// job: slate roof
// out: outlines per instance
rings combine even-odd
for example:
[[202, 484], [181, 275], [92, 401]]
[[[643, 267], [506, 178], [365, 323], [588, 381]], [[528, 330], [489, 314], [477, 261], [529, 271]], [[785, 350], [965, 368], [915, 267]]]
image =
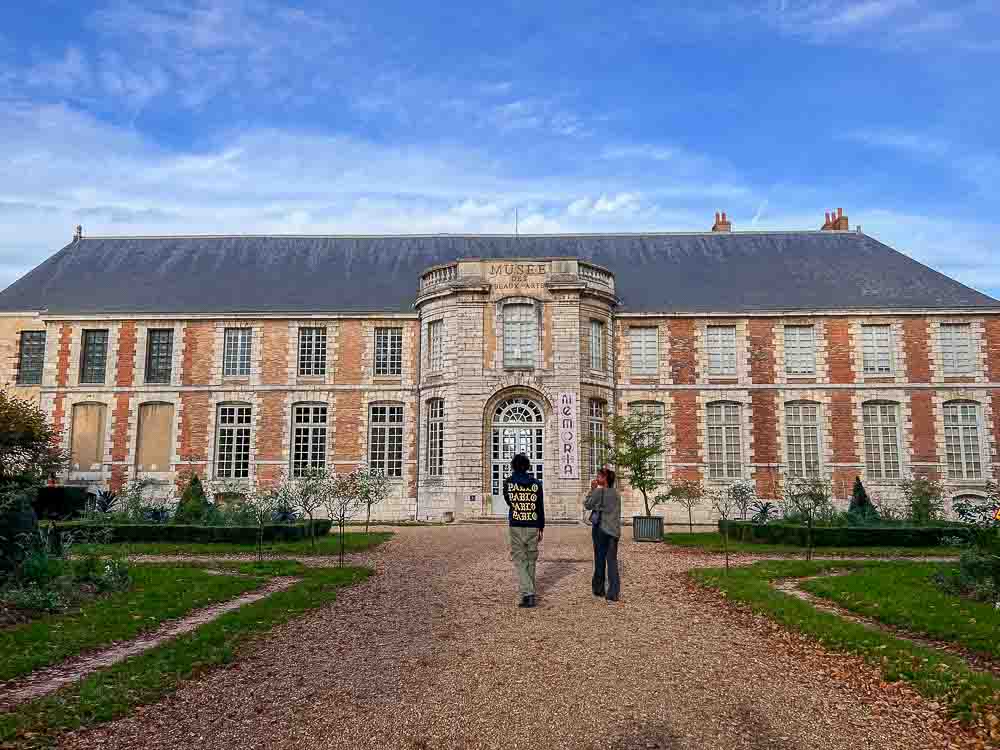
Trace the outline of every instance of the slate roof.
[[594, 261], [614, 272], [623, 312], [744, 312], [777, 310], [957, 308], [1000, 307], [1000, 302], [959, 283], [864, 234], [847, 231], [772, 232], [573, 235], [282, 236], [94, 237], [72, 242], [0, 294], [0, 311], [46, 310], [54, 314], [93, 313], [407, 312], [411, 310], [422, 270], [463, 258], [540, 258], [573, 257]]

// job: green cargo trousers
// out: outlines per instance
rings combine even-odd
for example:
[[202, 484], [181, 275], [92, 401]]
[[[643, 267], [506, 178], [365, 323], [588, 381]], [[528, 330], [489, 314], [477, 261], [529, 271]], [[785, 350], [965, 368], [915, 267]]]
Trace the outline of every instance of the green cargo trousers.
[[521, 596], [535, 595], [535, 579], [536, 563], [538, 556], [538, 529], [534, 528], [514, 527], [509, 527], [509, 534], [511, 550], [511, 558], [513, 562], [518, 576]]

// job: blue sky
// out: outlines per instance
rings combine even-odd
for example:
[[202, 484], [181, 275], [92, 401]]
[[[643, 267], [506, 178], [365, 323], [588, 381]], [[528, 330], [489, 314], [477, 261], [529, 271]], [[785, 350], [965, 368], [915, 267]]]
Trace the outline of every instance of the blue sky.
[[841, 207], [864, 231], [977, 288], [1000, 297], [996, 229], [1000, 208], [1000, 6], [992, 1], [869, 0], [658, 3], [523, 2], [461, 3], [372, 2], [349, 4], [225, 0], [71, 3], [36, 0], [33, 13], [6, 17], [0, 38], [0, 285], [6, 285], [67, 242], [78, 222], [87, 234], [511, 232], [516, 207], [522, 232], [708, 230], [715, 210], [726, 210], [737, 229], [819, 228], [825, 210]]

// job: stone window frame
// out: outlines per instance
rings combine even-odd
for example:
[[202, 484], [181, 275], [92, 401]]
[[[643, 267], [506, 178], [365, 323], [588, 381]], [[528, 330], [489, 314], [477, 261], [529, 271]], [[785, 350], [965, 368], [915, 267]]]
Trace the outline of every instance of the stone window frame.
[[[908, 378], [904, 323], [902, 318], [888, 317], [873, 317], [854, 319], [850, 322], [850, 333], [852, 340], [852, 364], [856, 383], [874, 382], [879, 383], [906, 383]], [[872, 326], [886, 326], [890, 326], [890, 351], [893, 369], [892, 374], [882, 374], [868, 373], [864, 371], [865, 328]]]
[[[699, 462], [697, 466], [706, 485], [710, 487], [722, 487], [735, 482], [752, 480], [754, 472], [753, 454], [754, 436], [753, 413], [753, 404], [750, 391], [735, 388], [725, 389], [699, 390], [696, 403], [697, 413], [698, 447]], [[714, 478], [710, 476], [709, 465], [708, 434], [708, 405], [720, 402], [735, 403], [740, 405], [741, 476], [737, 478]]]
[[[113, 382], [109, 383], [109, 366], [111, 339], [111, 329], [104, 327], [83, 326], [80, 333], [80, 355], [78, 363], [78, 383], [83, 386], [94, 386], [113, 385], [115, 378], [110, 378]], [[102, 361], [100, 371], [100, 379], [90, 379], [84, 380], [84, 373], [91, 369], [96, 372], [97, 368], [87, 360], [95, 353], [91, 350], [91, 339], [99, 335], [103, 335], [103, 350], [101, 354]]]
[[818, 457], [817, 478], [828, 479], [832, 468], [832, 449], [829, 395], [818, 391], [792, 391], [782, 393], [778, 405], [778, 432], [780, 444], [781, 474], [783, 479], [799, 478], [790, 472], [787, 406], [798, 404], [814, 404], [817, 408], [817, 453]]
[[73, 431], [73, 415], [74, 407], [81, 404], [94, 403], [104, 405], [105, 411], [101, 469], [97, 471], [75, 471], [69, 461], [64, 473], [69, 481], [102, 481], [111, 476], [114, 424], [113, 412], [117, 405], [113, 392], [72, 392], [65, 395], [63, 405], [63, 433], [67, 438], [66, 443], [68, 451], [72, 451]]
[[[179, 387], [182, 382], [183, 350], [185, 345], [184, 338], [184, 321], [164, 320], [138, 320], [136, 324], [136, 340], [133, 364], [134, 380], [134, 387], [155, 391], [167, 387]], [[146, 383], [147, 354], [148, 346], [148, 331], [152, 329], [169, 329], [173, 329], [173, 340], [170, 381], [163, 383]]]
[[[985, 328], [983, 319], [973, 317], [941, 316], [928, 319], [930, 340], [929, 345], [932, 361], [933, 379], [935, 383], [958, 382], [970, 382], [981, 383], [986, 382], [987, 362], [987, 354], [985, 342]], [[946, 372], [943, 357], [941, 330], [943, 325], [969, 325], [970, 343], [970, 368], [967, 372], [957, 373]]]
[[609, 415], [609, 405], [607, 399], [594, 396], [587, 398], [587, 463], [588, 473], [590, 477], [596, 476], [596, 472], [604, 465], [605, 452], [600, 443], [607, 440], [607, 419]]
[[[227, 379], [248, 379], [252, 376], [254, 353], [254, 332], [252, 326], [226, 326], [223, 330], [222, 353], [222, 378]], [[234, 344], [235, 351], [231, 358], [230, 353], [231, 344]], [[232, 362], [235, 366], [235, 371], [230, 371], [229, 366]]]
[[607, 353], [608, 349], [607, 322], [603, 319], [590, 316], [589, 321], [588, 350], [589, 356], [589, 366], [592, 371], [605, 372], [607, 367]]
[[[288, 321], [287, 371], [289, 384], [302, 384], [306, 385], [321, 384], [332, 385], [335, 381], [337, 356], [339, 341], [339, 328], [337, 320], [309, 319]], [[308, 376], [300, 375], [298, 366], [299, 338], [299, 333], [300, 328], [324, 328], [326, 332], [326, 374], [322, 376]]]
[[[315, 394], [310, 398], [300, 398], [290, 401], [287, 408], [289, 430], [288, 431], [287, 455], [288, 461], [288, 476], [293, 479], [300, 479], [311, 470], [325, 470], [329, 468], [331, 463], [331, 450], [333, 431], [331, 427], [335, 417], [333, 406], [326, 400], [317, 399]], [[310, 422], [306, 428], [311, 435], [321, 425], [324, 438], [322, 454], [322, 465], [318, 467], [312, 465], [314, 458], [311, 437], [309, 443], [309, 466], [299, 473], [296, 466], [296, 430], [301, 426], [296, 421], [296, 408], [325, 408], [325, 418], [322, 424], [315, 422]]]
[[[17, 333], [16, 356], [16, 365], [15, 384], [19, 386], [38, 386], [43, 385], [49, 337], [46, 329], [22, 329]], [[29, 380], [24, 379], [25, 366], [24, 368], [26, 351], [25, 338], [38, 334], [42, 336], [41, 347], [41, 356], [37, 363], [37, 377]]]
[[[497, 302], [497, 312], [498, 342], [497, 350], [500, 363], [503, 370], [518, 371], [539, 370], [544, 369], [544, 362], [540, 361], [543, 353], [542, 336], [544, 328], [543, 305], [539, 300], [529, 297], [507, 297]], [[510, 363], [507, 359], [507, 308], [524, 307], [530, 309], [533, 313], [535, 327], [531, 363]]]
[[[908, 475], [908, 451], [904, 433], [907, 426], [907, 416], [903, 404], [899, 400], [887, 398], [863, 398], [860, 403], [861, 411], [860, 432], [862, 437], [861, 446], [861, 457], [865, 482], [873, 485], [882, 484], [897, 484]], [[865, 418], [869, 407], [893, 406], [895, 411], [895, 443], [897, 459], [897, 474], [891, 477], [885, 469], [884, 436], [881, 432], [885, 425], [880, 418], [878, 422], [870, 423]], [[872, 466], [869, 460], [869, 427], [873, 425], [881, 429], [877, 444], [880, 462], [882, 467], [881, 476], [876, 476], [872, 471]]]
[[[702, 384], [708, 383], [747, 384], [751, 383], [751, 355], [749, 347], [748, 318], [704, 318], [696, 321], [694, 339], [696, 369], [695, 378], [696, 382]], [[708, 366], [709, 358], [707, 343], [709, 327], [736, 327], [736, 375], [720, 375], [710, 374]], [[775, 371], [777, 382], [784, 382], [784, 367], [778, 365], [784, 358], [775, 357]], [[781, 336], [774, 335], [776, 345], [780, 348]]]
[[[826, 423], [827, 415], [822, 401], [817, 401], [807, 398], [802, 398], [797, 395], [782, 402], [782, 415], [784, 471], [784, 476], [791, 478], [819, 479], [827, 475], [828, 465], [826, 458]], [[789, 407], [802, 407], [805, 406], [816, 407], [816, 473], [811, 475], [808, 471], [808, 463], [805, 452], [806, 446], [804, 437], [802, 443], [802, 459], [803, 473], [792, 473], [792, 462], [791, 451], [792, 447], [791, 428], [788, 411]]]
[[383, 422], [388, 428], [399, 429], [399, 474], [389, 473], [390, 461], [389, 443], [390, 439], [388, 431], [386, 435], [385, 475], [391, 480], [400, 481], [405, 480], [407, 459], [406, 422], [406, 411], [407, 403], [402, 400], [395, 400], [387, 398], [378, 398], [367, 402], [365, 406], [366, 429], [365, 434], [365, 459], [368, 466], [372, 468], [378, 468], [373, 457], [373, 443], [374, 431], [377, 424], [373, 419], [373, 409], [383, 407], [398, 407], [400, 411], [400, 418], [398, 422], [389, 421]]
[[658, 397], [646, 398], [637, 396], [630, 399], [626, 405], [630, 417], [637, 408], [655, 407], [660, 411], [661, 429], [661, 444], [663, 451], [660, 457], [656, 460], [657, 464], [654, 475], [657, 479], [669, 480], [668, 465], [668, 453], [667, 449], [669, 424], [667, 404]]
[[[440, 480], [444, 477], [445, 455], [445, 443], [447, 427], [447, 405], [444, 397], [437, 395], [433, 395], [425, 400], [426, 415], [425, 420], [425, 468], [427, 479]], [[436, 407], [440, 407], [440, 413], [435, 413]], [[435, 443], [437, 443], [437, 450], [435, 451]]]
[[[854, 443], [858, 458], [857, 471], [867, 487], [877, 488], [883, 500], [902, 501], [898, 486], [900, 480], [877, 479], [868, 473], [867, 452], [863, 407], [865, 403], [878, 402], [894, 403], [898, 405], [900, 466], [900, 478], [904, 479], [913, 475], [913, 433], [912, 414], [910, 393], [900, 388], [888, 387], [884, 389], [864, 389], [854, 391], [852, 398], [852, 409], [854, 425]], [[843, 487], [843, 495], [849, 496], [851, 488]]]
[[[78, 321], [70, 324], [70, 350], [68, 362], [67, 386], [71, 388], [99, 389], [114, 387], [117, 382], [119, 334], [121, 325], [120, 321]], [[83, 330], [105, 330], [109, 331], [105, 383], [81, 383], [79, 379], [82, 349]], [[62, 323], [56, 323], [57, 339], [55, 355], [50, 361], [54, 364], [53, 372], [55, 376], [51, 383], [43, 378], [43, 385], [54, 385], [58, 382], [59, 352], [62, 338], [61, 333]]]
[[[326, 379], [330, 358], [330, 335], [326, 325], [316, 324], [318, 325], [298, 325], [295, 329], [294, 347], [295, 367], [295, 377], [308, 380], [322, 380]], [[311, 332], [310, 336], [314, 339], [311, 343], [311, 353], [307, 361], [309, 372], [303, 372], [303, 347], [306, 342], [302, 336], [305, 331]], [[322, 357], [317, 356], [318, 345], [316, 332], [320, 332], [322, 340]]]
[[[748, 463], [748, 457], [744, 451], [744, 440], [743, 436], [744, 428], [744, 405], [738, 401], [719, 399], [714, 399], [705, 403], [705, 437], [704, 441], [705, 461], [708, 480], [721, 482], [738, 481], [746, 478], [746, 467]], [[722, 427], [722, 464], [723, 472], [721, 476], [713, 476], [712, 446], [711, 437], [713, 427]], [[728, 450], [731, 446], [727, 434], [727, 429], [735, 425], [738, 430], [735, 442], [739, 449], [739, 458], [738, 471], [735, 475], [729, 474]], [[737, 409], [735, 422], [726, 422], [725, 407], [734, 405]], [[723, 421], [714, 424], [711, 420], [711, 415], [715, 407], [723, 409]]]
[[[209, 400], [209, 409], [207, 431], [206, 462], [206, 474], [214, 481], [223, 481], [240, 487], [255, 481], [257, 457], [257, 437], [262, 406], [258, 390], [237, 388], [213, 391]], [[230, 403], [243, 403], [251, 405], [250, 475], [248, 479], [219, 479], [215, 474], [217, 443], [217, 426], [218, 406]]]
[[[993, 401], [987, 393], [978, 390], [960, 388], [951, 390], [939, 389], [934, 394], [934, 426], [937, 457], [941, 477], [947, 487], [956, 488], [982, 488], [987, 481], [995, 475], [995, 464], [993, 458], [997, 452], [997, 437], [991, 428], [994, 424]], [[983, 473], [980, 479], [951, 479], [948, 475], [948, 457], [945, 439], [944, 405], [955, 401], [970, 401], [978, 405], [978, 420], [979, 450], [982, 461]]]
[[[630, 375], [637, 378], [654, 377], [658, 376], [660, 369], [660, 327], [656, 324], [643, 325], [629, 323], [627, 331], [629, 354], [628, 363]], [[652, 339], [655, 346], [653, 350], [652, 368], [647, 361], [649, 342], [644, 339]], [[643, 350], [638, 356], [640, 367], [636, 368], [637, 353], [635, 344], [638, 337]]]
[[[373, 377], [377, 379], [393, 379], [402, 378], [404, 369], [404, 336], [405, 332], [402, 324], [387, 325], [377, 322], [372, 329], [372, 369]], [[383, 331], [387, 332], [384, 342], [386, 350], [385, 359], [387, 371], [379, 372], [380, 335]], [[395, 342], [396, 334], [398, 332], [398, 372], [393, 371]]]
[[[783, 367], [786, 377], [799, 378], [799, 377], [812, 378], [817, 377], [818, 373], [817, 351], [818, 347], [817, 336], [817, 326], [813, 323], [785, 323], [782, 327], [783, 357]], [[804, 341], [802, 335], [805, 331], [809, 332], [808, 341]], [[797, 368], [792, 365], [797, 360], [801, 361]], [[789, 332], [796, 332], [791, 337]]]
[[[135, 394], [130, 401], [128, 428], [127, 477], [146, 478], [156, 481], [168, 480], [175, 476], [181, 461], [178, 451], [178, 437], [180, 433], [181, 411], [181, 402], [179, 393], [175, 391], [146, 391]], [[171, 429], [171, 441], [170, 468], [163, 472], [139, 472], [137, 467], [139, 430], [139, 415], [142, 406], [151, 403], [170, 404], [173, 408], [173, 417]]]
[[[941, 438], [944, 448], [942, 467], [942, 475], [947, 483], [961, 484], [966, 483], [983, 483], [992, 478], [991, 465], [989, 458], [989, 444], [986, 433], [985, 406], [981, 400], [972, 398], [951, 398], [941, 400], [941, 420], [943, 428]], [[948, 429], [949, 425], [947, 415], [950, 408], [959, 407], [966, 405], [973, 405], [975, 413], [975, 433], [978, 451], [979, 476], [967, 477], [965, 436], [963, 430], [959, 440], [963, 471], [963, 476], [955, 477], [951, 475], [951, 467], [948, 457]], [[960, 421], [959, 426], [964, 426]]]
[[428, 373], [438, 374], [444, 371], [444, 364], [445, 318], [441, 316], [427, 320], [426, 329], [427, 355], [426, 361]]

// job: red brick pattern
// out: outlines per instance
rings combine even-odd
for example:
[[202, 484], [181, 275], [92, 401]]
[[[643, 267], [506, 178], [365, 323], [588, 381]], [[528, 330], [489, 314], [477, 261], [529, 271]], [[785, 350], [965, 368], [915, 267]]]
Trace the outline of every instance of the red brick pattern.
[[670, 367], [672, 381], [676, 384], [692, 384], [696, 383], [697, 365], [697, 356], [695, 338], [695, 321], [688, 319], [674, 319], [669, 321], [668, 326], [671, 344], [670, 349]]
[[772, 321], [768, 319], [751, 319], [748, 323], [748, 346], [750, 353], [750, 370], [752, 383], [774, 383], [776, 379], [774, 328]]
[[[991, 395], [993, 423], [990, 427], [992, 428], [994, 439], [997, 445], [1000, 445], [1000, 390], [992, 390]], [[994, 463], [994, 473], [995, 479], [1000, 480], [1000, 464]]]
[[846, 319], [839, 318], [828, 320], [825, 326], [827, 343], [827, 358], [830, 383], [845, 384], [853, 383], [855, 377], [850, 338], [850, 322]]
[[[938, 461], [936, 441], [936, 427], [934, 415], [933, 394], [928, 391], [910, 391], [910, 403], [912, 423], [912, 462], [917, 463], [934, 463]], [[938, 472], [929, 472], [918, 466], [914, 473], [920, 473], [933, 475]]]
[[264, 321], [261, 325], [262, 332], [261, 359], [261, 383], [266, 384], [287, 384], [289, 375], [288, 367], [289, 327], [286, 321]]
[[903, 324], [903, 344], [906, 358], [907, 370], [907, 380], [912, 383], [931, 383], [930, 346], [928, 321], [924, 318], [907, 318]]
[[362, 396], [361, 392], [345, 392], [337, 395], [335, 411], [336, 417], [336, 429], [334, 434], [332, 460], [335, 470], [339, 471], [351, 469], [359, 462], [363, 455], [361, 436], [363, 409]]
[[181, 392], [181, 414], [179, 447], [178, 454], [182, 461], [191, 462], [191, 471], [205, 477], [208, 458], [208, 434], [211, 411], [210, 398], [208, 392]]
[[285, 393], [271, 391], [259, 393], [259, 412], [257, 424], [256, 445], [256, 460], [261, 461], [279, 461], [283, 459], [282, 450], [283, 436], [287, 434], [290, 425], [286, 424], [285, 405]]
[[184, 347], [182, 363], [182, 385], [206, 385], [211, 384], [214, 364], [214, 349], [215, 327], [213, 322], [187, 322], [184, 331]]
[[116, 385], [120, 387], [128, 387], [134, 385], [134, 375], [137, 331], [135, 321], [125, 321], [120, 326], [118, 333], [118, 349], [117, 362]]
[[756, 390], [751, 393], [751, 420], [753, 427], [753, 449], [752, 462], [757, 465], [754, 473], [758, 496], [766, 498], [772, 498], [778, 496], [778, 479], [779, 473], [777, 467], [779, 463], [777, 404], [777, 392], [769, 390]]
[[985, 322], [985, 343], [987, 358], [987, 377], [992, 382], [996, 382], [1000, 381], [1000, 317], [988, 318]]
[[697, 393], [693, 391], [675, 391], [673, 395], [674, 439], [674, 463], [700, 463], [699, 444], [700, 427], [699, 423]]
[[340, 330], [337, 360], [335, 367], [337, 382], [341, 384], [360, 384], [363, 378], [364, 328], [361, 321], [344, 321], [341, 325]]

